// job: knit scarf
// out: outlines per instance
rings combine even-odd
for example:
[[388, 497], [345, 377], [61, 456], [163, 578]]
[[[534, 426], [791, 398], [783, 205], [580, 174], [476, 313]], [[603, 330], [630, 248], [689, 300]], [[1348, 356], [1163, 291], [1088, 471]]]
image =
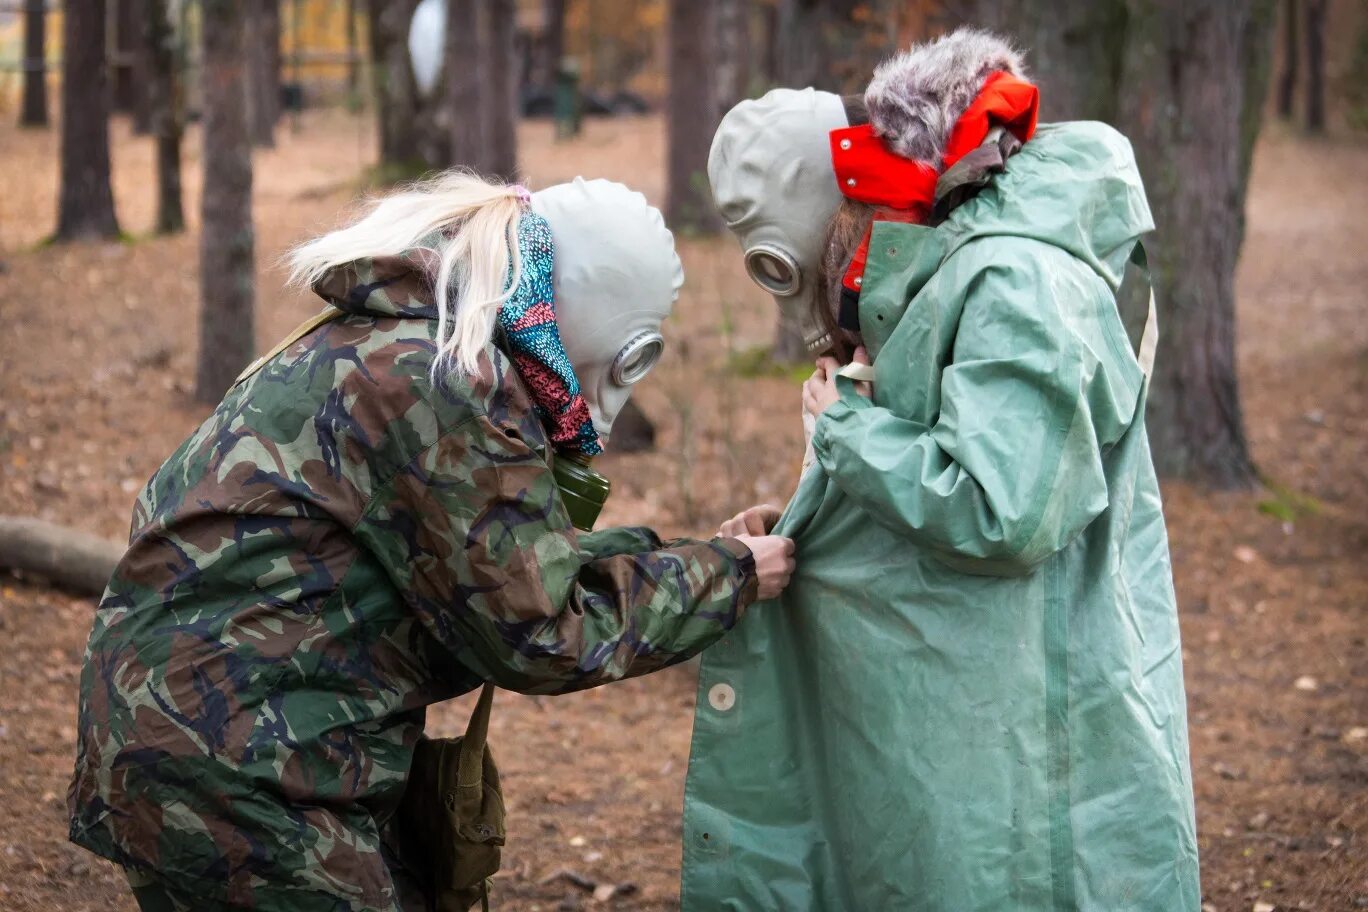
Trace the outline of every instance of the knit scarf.
[[522, 264], [517, 285], [497, 315], [505, 349], [528, 390], [540, 420], [548, 429], [551, 442], [557, 450], [578, 452], [590, 457], [602, 453], [602, 446], [573, 368], [563, 346], [556, 321], [553, 279], [554, 243], [549, 224], [540, 215], [524, 209], [517, 225], [517, 242]]

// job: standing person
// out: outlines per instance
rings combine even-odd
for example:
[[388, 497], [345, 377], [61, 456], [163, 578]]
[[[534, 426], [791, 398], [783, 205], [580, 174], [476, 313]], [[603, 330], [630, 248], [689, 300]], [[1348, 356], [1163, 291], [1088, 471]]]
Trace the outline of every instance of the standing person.
[[[704, 657], [686, 795], [683, 900], [684, 910], [1198, 912], [1200, 894], [1178, 623], [1164, 521], [1145, 428], [1147, 374], [1155, 337], [1139, 239], [1154, 227], [1130, 147], [1117, 132], [1097, 122], [1035, 126], [1036, 95], [1013, 48], [988, 33], [961, 30], [880, 66], [849, 125], [832, 130], [827, 118], [779, 117], [782, 98], [744, 104], [722, 121], [709, 167], [716, 198], [750, 256], [780, 232], [801, 242], [775, 254], [817, 281], [779, 298], [805, 308], [820, 367], [803, 390], [815, 458], [782, 518], [753, 509], [723, 527], [778, 531], [798, 543], [798, 571], [779, 600], [754, 607], [738, 630]], [[845, 200], [798, 198], [787, 190], [803, 174], [822, 174]], [[800, 254], [824, 236], [826, 249], [815, 264]]]
[[331, 308], [236, 384], [213, 414], [152, 477], [135, 506], [131, 542], [96, 613], [81, 682], [78, 759], [69, 798], [73, 841], [127, 868], [140, 904], [151, 909], [398, 910], [391, 854], [380, 833], [400, 802], [428, 705], [491, 683], [525, 693], [563, 693], [648, 673], [688, 658], [723, 635], [755, 598], [776, 596], [792, 568], [792, 543], [773, 536], [664, 541], [643, 527], [576, 535], [551, 462], [567, 458], [583, 465], [609, 436], [615, 416], [662, 348], [660, 330], [683, 278], [672, 240], [658, 212], [618, 183], [579, 180], [537, 193], [455, 172], [381, 200], [361, 220], [295, 250], [294, 270]]

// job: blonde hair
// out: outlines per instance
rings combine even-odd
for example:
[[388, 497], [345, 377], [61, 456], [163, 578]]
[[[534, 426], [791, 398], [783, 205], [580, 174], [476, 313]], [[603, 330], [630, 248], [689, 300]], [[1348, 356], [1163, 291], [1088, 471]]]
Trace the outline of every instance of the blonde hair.
[[309, 288], [331, 269], [362, 259], [398, 255], [415, 248], [432, 234], [441, 237], [434, 251], [430, 242], [421, 246], [435, 254], [437, 266], [428, 276], [434, 289], [438, 316], [438, 354], [432, 372], [454, 369], [472, 375], [478, 372], [478, 355], [493, 337], [498, 310], [516, 288], [523, 269], [515, 235], [526, 191], [519, 187], [491, 182], [469, 172], [455, 170], [407, 185], [397, 192], [371, 201], [365, 214], [352, 223], [295, 247], [287, 256], [291, 282]]

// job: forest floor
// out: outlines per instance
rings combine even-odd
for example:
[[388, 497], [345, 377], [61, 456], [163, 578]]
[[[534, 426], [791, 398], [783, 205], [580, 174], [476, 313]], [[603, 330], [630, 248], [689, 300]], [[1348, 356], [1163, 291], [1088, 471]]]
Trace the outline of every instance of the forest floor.
[[[1368, 152], [1359, 141], [1305, 139], [1275, 131], [1260, 144], [1250, 196], [1248, 236], [1239, 275], [1240, 371], [1249, 439], [1267, 489], [1214, 496], [1171, 483], [1165, 490], [1182, 618], [1206, 910], [1368, 909], [1368, 568], [1368, 268], [1362, 223], [1368, 208]], [[208, 411], [191, 400], [198, 302], [196, 235], [153, 239], [152, 142], [114, 127], [115, 186], [127, 243], [42, 246], [55, 214], [56, 140], [54, 132], [19, 132], [6, 123], [0, 134], [0, 512], [40, 516], [115, 538], [125, 537], [132, 499], [144, 480]], [[694, 697], [691, 671], [679, 668], [645, 680], [554, 700], [501, 695], [492, 722], [509, 801], [509, 842], [496, 896], [503, 909], [677, 909], [680, 813]], [[796, 479], [801, 444], [796, 373], [770, 368], [761, 356], [772, 332], [772, 305], [747, 282], [730, 240], [685, 240], [681, 244], [689, 282], [669, 328], [669, 355], [640, 389], [640, 402], [661, 428], [656, 452], [603, 460], [616, 489], [604, 520], [651, 523], [666, 532], [706, 534], [743, 504], [784, 500]], [[132, 910], [115, 869], [65, 842], [65, 794], [74, 754], [75, 686], [93, 604], [28, 579], [0, 578], [0, 910]], [[340, 113], [315, 113], [281, 129], [277, 148], [257, 154], [258, 342], [263, 349], [319, 305], [283, 285], [277, 258], [289, 245], [334, 222], [357, 195], [372, 146], [368, 121]], [[663, 188], [662, 123], [648, 119], [590, 122], [583, 138], [557, 146], [546, 123], [523, 126], [524, 165], [535, 187], [582, 173], [625, 180], [659, 202]], [[469, 703], [457, 700], [430, 713], [431, 728], [448, 735], [462, 729]], [[195, 222], [199, 152], [193, 135], [186, 149], [187, 204]]]

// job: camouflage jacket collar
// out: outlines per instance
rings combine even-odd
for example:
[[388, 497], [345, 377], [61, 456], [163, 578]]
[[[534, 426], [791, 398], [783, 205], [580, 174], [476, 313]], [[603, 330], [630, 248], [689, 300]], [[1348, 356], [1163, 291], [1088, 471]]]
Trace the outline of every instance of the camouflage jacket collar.
[[434, 320], [438, 318], [434, 295], [428, 276], [427, 260], [436, 256], [432, 251], [418, 247], [399, 255], [361, 259], [329, 270], [313, 286], [313, 290], [328, 303], [346, 313]]

